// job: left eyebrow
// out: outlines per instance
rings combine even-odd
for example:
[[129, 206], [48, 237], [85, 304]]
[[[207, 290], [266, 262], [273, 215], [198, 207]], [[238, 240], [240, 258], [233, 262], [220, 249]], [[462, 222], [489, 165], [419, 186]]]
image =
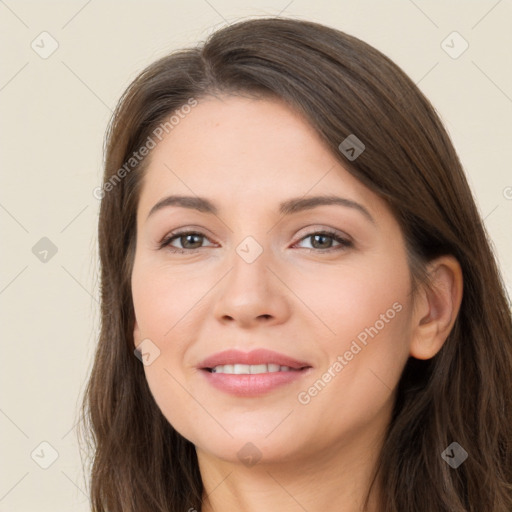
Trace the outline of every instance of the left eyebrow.
[[367, 209], [359, 203], [350, 199], [340, 197], [331, 195], [324, 195], [322, 196], [318, 196], [295, 198], [290, 199], [280, 204], [279, 212], [283, 215], [288, 215], [302, 211], [315, 208], [319, 206], [328, 205], [338, 205], [355, 209], [361, 213], [371, 222], [375, 225], [375, 220]]
[[[376, 224], [374, 219], [367, 209], [358, 202], [345, 198], [329, 195], [311, 197], [293, 198], [280, 203], [279, 208], [279, 213], [284, 216], [326, 205], [337, 205], [355, 209], [361, 213], [372, 223]], [[153, 206], [148, 215], [148, 218], [156, 212], [166, 207], [175, 206], [197, 210], [203, 213], [209, 213], [217, 216], [219, 210], [210, 200], [201, 197], [172, 195], [162, 199]]]

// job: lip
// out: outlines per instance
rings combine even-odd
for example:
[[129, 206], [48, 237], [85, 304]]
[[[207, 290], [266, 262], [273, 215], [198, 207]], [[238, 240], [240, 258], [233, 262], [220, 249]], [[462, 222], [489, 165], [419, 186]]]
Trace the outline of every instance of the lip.
[[268, 364], [278, 364], [281, 366], [287, 366], [297, 370], [306, 367], [312, 366], [304, 361], [300, 361], [280, 353], [265, 349], [257, 349], [250, 352], [245, 352], [231, 349], [214, 354], [208, 357], [199, 364], [197, 368], [204, 369], [210, 369], [216, 366], [230, 364], [245, 364], [249, 365]]
[[[226, 393], [242, 397], [255, 397], [269, 392], [282, 386], [301, 379], [312, 371], [312, 366], [307, 363], [276, 352], [264, 349], [258, 349], [250, 352], [244, 352], [236, 350], [227, 350], [210, 356], [200, 363], [198, 367], [210, 385]], [[293, 370], [256, 374], [234, 374], [212, 373], [208, 370], [216, 366], [235, 363], [252, 365], [263, 364], [276, 364], [293, 368]]]

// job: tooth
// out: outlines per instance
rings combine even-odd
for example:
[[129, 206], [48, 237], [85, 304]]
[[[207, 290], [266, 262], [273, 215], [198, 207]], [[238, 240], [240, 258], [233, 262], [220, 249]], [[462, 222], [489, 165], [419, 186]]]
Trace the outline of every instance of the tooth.
[[277, 364], [271, 364], [248, 365], [244, 364], [233, 364], [219, 365], [211, 369], [211, 373], [236, 374], [253, 374], [272, 373], [282, 371], [291, 371], [294, 369], [287, 366], [281, 366]]
[[267, 365], [265, 364], [260, 364], [258, 365], [250, 365], [250, 373], [252, 374], [256, 374], [267, 373], [268, 371]]
[[250, 366], [245, 364], [235, 364], [234, 367], [234, 373], [237, 374], [250, 374]]

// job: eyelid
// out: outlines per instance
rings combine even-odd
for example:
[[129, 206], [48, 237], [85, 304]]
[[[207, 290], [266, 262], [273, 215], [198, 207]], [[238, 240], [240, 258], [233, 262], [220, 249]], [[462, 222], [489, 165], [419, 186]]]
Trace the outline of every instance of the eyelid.
[[342, 238], [348, 242], [353, 242], [353, 238], [347, 233], [338, 229], [330, 227], [323, 226], [319, 224], [313, 224], [301, 229], [299, 233], [305, 232], [301, 235], [297, 235], [297, 242], [305, 238], [305, 237], [324, 232]]
[[168, 232], [162, 237], [160, 239], [157, 243], [159, 245], [163, 243], [173, 237], [180, 235], [193, 234], [197, 234], [203, 236], [211, 241], [212, 241], [213, 235], [209, 234], [209, 230], [205, 228], [197, 226], [192, 225], [182, 228], [177, 228]]

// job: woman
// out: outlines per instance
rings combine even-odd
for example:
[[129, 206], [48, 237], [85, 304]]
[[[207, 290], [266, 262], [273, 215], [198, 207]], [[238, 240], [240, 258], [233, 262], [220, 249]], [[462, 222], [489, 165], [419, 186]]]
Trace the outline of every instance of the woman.
[[91, 493], [94, 511], [334, 510], [383, 512], [512, 511], [512, 425], [509, 418], [512, 393], [512, 327], [506, 294], [482, 223], [455, 150], [433, 107], [401, 69], [374, 48], [345, 33], [316, 23], [280, 18], [243, 21], [215, 32], [202, 46], [173, 53], [152, 64], [135, 79], [120, 100], [107, 133], [104, 183], [94, 194], [101, 199], [99, 230], [102, 326], [94, 366], [83, 404], [84, 428], [90, 429], [94, 446]]

